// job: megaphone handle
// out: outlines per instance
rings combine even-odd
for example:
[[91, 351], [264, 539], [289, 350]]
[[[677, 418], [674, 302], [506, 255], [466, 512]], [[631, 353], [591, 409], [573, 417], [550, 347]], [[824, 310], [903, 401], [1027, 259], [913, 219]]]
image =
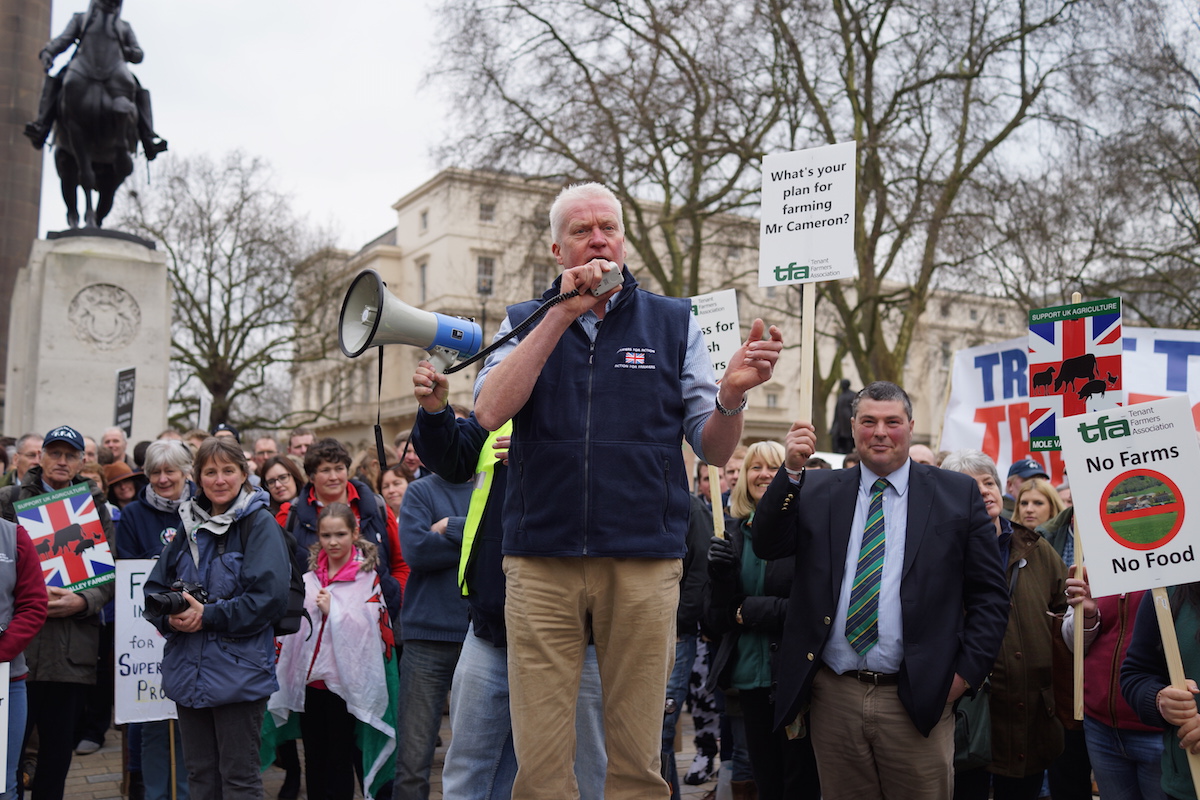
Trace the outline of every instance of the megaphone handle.
[[444, 347], [434, 347], [426, 351], [429, 357], [429, 360], [437, 373], [449, 374], [456, 371], [450, 369], [460, 354], [456, 351], [450, 350]]

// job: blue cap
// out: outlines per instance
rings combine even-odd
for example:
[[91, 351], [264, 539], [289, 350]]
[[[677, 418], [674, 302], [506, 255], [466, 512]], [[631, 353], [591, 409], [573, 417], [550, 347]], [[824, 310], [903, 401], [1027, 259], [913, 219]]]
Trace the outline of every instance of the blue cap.
[[228, 423], [222, 422], [215, 426], [212, 431], [212, 435], [215, 436], [220, 432], [227, 432], [231, 433], [234, 439], [240, 443], [240, 433], [237, 428]]
[[43, 442], [43, 448], [54, 442], [64, 442], [69, 444], [77, 450], [82, 451], [86, 448], [82, 435], [72, 427], [63, 425], [55, 428], [45, 435]]
[[1037, 476], [1049, 477], [1047, 472], [1041, 463], [1031, 458], [1025, 458], [1017, 461], [1013, 463], [1008, 472], [1008, 478], [1016, 476], [1023, 478], [1029, 478]]

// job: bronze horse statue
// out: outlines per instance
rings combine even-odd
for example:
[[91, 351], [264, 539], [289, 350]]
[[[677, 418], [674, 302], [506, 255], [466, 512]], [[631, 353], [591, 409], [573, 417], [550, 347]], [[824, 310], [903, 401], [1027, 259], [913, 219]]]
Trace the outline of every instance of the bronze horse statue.
[[[70, 227], [78, 227], [77, 190], [83, 188], [86, 205], [84, 219], [86, 227], [99, 227], [111, 208], [116, 191], [133, 169], [132, 155], [140, 138], [148, 158], [152, 159], [168, 145], [153, 133], [149, 96], [125, 64], [142, 62], [143, 53], [129, 24], [120, 18], [121, 0], [92, 0], [87, 14], [75, 13], [64, 32], [45, 46], [39, 57], [48, 74], [37, 120], [26, 125], [25, 134], [41, 149], [53, 124], [56, 135], [55, 159]], [[55, 76], [48, 76], [56, 57], [75, 43], [77, 47], [68, 65]]]

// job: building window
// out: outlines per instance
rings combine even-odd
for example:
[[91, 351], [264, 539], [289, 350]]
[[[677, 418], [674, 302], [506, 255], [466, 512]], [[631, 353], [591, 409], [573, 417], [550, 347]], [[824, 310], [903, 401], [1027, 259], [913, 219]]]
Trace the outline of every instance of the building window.
[[969, 311], [969, 319], [972, 321], [977, 321], [978, 317], [978, 310], [972, 307]]
[[424, 233], [428, 230], [429, 214], [428, 210], [422, 210], [419, 215], [419, 224], [420, 232]]
[[540, 297], [550, 285], [552, 279], [551, 274], [551, 265], [547, 263], [534, 263], [532, 266], [532, 295], [535, 297]]
[[421, 304], [427, 303], [427, 283], [428, 261], [418, 264], [419, 290], [419, 295]]
[[941, 368], [944, 370], [949, 368], [951, 363], [952, 355], [951, 343], [947, 341], [941, 341]]
[[999, 312], [997, 315], [997, 320], [999, 325], [1004, 325], [1006, 322], [1006, 316], [1004, 312]]
[[477, 291], [479, 295], [490, 296], [493, 292], [493, 285], [495, 270], [495, 258], [490, 256], [479, 256], [477, 259]]
[[778, 393], [772, 392], [768, 392], [766, 395], [766, 407], [770, 409], [775, 409], [779, 407], [778, 402], [779, 397]]
[[485, 202], [481, 202], [479, 206], [479, 222], [495, 222], [495, 203]]
[[776, 299], [776, 286], [767, 286], [766, 289], [766, 297], [769, 299]]
[[739, 261], [742, 257], [742, 247], [734, 245], [728, 248], [728, 258], [732, 261]]

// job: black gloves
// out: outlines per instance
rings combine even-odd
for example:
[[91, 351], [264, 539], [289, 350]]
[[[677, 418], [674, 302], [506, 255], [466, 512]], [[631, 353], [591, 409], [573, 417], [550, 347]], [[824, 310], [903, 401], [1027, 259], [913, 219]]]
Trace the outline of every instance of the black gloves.
[[715, 581], [726, 581], [732, 578], [739, 568], [739, 559], [731, 543], [727, 540], [715, 536], [711, 538], [708, 553], [708, 571], [711, 578]]

